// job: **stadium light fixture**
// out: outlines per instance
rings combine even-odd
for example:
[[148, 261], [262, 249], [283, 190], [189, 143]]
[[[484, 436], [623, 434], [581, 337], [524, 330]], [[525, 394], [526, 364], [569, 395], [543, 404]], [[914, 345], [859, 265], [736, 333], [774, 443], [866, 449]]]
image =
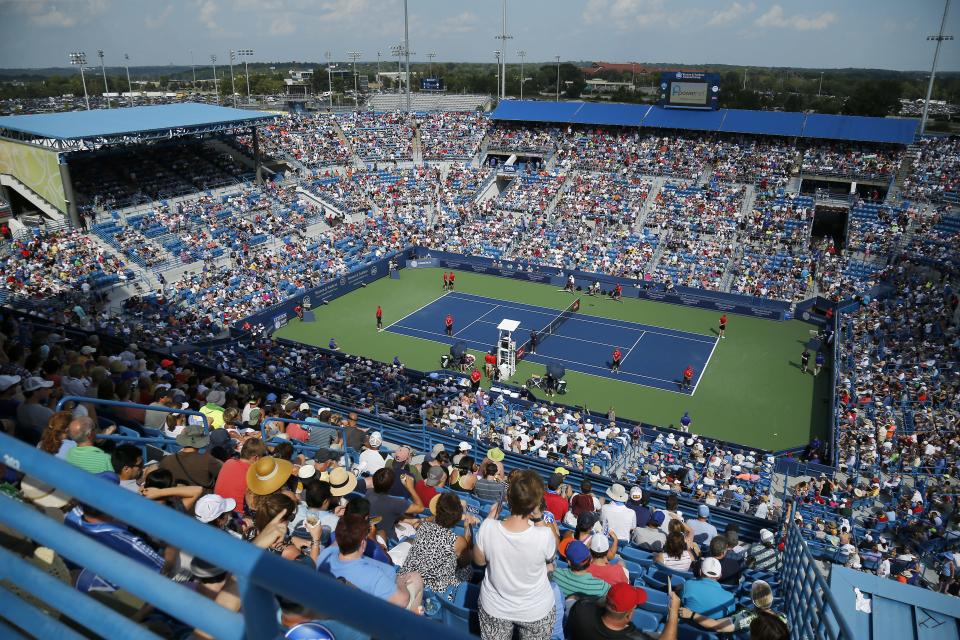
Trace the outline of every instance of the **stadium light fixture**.
[[216, 65], [217, 57], [215, 54], [211, 54], [210, 58], [213, 72], [213, 77], [215, 93], [215, 97], [217, 105], [220, 105], [217, 80], [216, 69]]
[[499, 84], [498, 88], [500, 92], [500, 99], [505, 98], [506, 76], [506, 48], [507, 40], [512, 39], [512, 36], [508, 35], [506, 31], [507, 25], [507, 15], [506, 0], [502, 0], [502, 30], [500, 35], [494, 37], [502, 41], [501, 54], [499, 64], [500, 68], [499, 73]]
[[410, 54], [409, 31], [408, 8], [408, 0], [404, 0], [404, 44], [405, 66], [405, 70], [407, 78], [406, 89], [406, 112], [408, 115], [411, 111], [411, 96], [410, 73]]
[[354, 82], [354, 94], [355, 106], [358, 106], [358, 88], [357, 83], [356, 62], [362, 54], [362, 52], [356, 51], [351, 51], [347, 53], [352, 62], [352, 70]]
[[557, 72], [556, 93], [556, 101], [559, 102], [560, 75], [560, 57], [558, 54], [555, 58], [557, 65]]
[[525, 50], [521, 50], [516, 54], [521, 58], [520, 71], [520, 100], [524, 99], [523, 98], [523, 87], [525, 79], [524, 78], [524, 63], [527, 53]]
[[124, 56], [126, 74], [128, 82], [128, 102], [131, 107], [133, 106], [133, 99], [132, 84], [130, 79], [129, 66], [129, 55], [125, 53]]
[[236, 102], [236, 95], [234, 71], [233, 67], [236, 56], [236, 52], [231, 49], [229, 52], [229, 62], [231, 82], [231, 94], [232, 102], [235, 109], [237, 105]]
[[432, 63], [437, 54], [436, 52], [430, 52], [425, 55], [428, 57], [429, 63], [429, 77], [433, 79], [432, 67]]
[[952, 35], [944, 35], [944, 30], [950, 4], [950, 0], [945, 0], [945, 5], [939, 32], [937, 36], [928, 36], [927, 40], [936, 42], [935, 50], [921, 119], [920, 134], [924, 135], [928, 117], [929, 105], [932, 95], [938, 58], [942, 42], [947, 41], [951, 41], [954, 39]]
[[377, 51], [377, 72], [376, 79], [378, 86], [378, 91], [380, 86], [380, 75], [381, 67], [380, 65], [382, 53], [381, 51]]
[[242, 49], [237, 51], [237, 56], [244, 59], [247, 96], [247, 103], [251, 104], [251, 97], [249, 76], [248, 63], [248, 58], [253, 56], [254, 52], [252, 49]]
[[495, 50], [494, 54], [496, 61], [496, 90], [499, 102], [501, 98], [500, 95], [500, 72], [501, 68], [500, 66], [501, 54], [501, 50]]
[[84, 68], [87, 61], [85, 52], [73, 52], [69, 54], [70, 65], [79, 66], [80, 70], [85, 99], [86, 109], [90, 111], [90, 105], [87, 90], [85, 83]]
[[330, 61], [331, 59], [331, 55], [330, 51], [326, 51], [324, 54], [327, 63], [328, 81], [329, 107], [332, 111], [332, 100], [333, 96], [332, 87], [332, 69]]
[[100, 60], [104, 83], [104, 97], [106, 104], [107, 109], [111, 108], [110, 100], [108, 95], [109, 91], [107, 83], [107, 78], [105, 73], [104, 58], [104, 50], [98, 50], [98, 56]]

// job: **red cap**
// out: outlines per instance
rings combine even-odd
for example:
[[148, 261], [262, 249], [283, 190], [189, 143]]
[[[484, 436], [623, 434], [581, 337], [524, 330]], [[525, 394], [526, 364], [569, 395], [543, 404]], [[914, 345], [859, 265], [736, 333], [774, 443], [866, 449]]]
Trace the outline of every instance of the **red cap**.
[[160, 361], [160, 366], [164, 368], [168, 368], [176, 363], [169, 359], [164, 359]]
[[610, 588], [606, 596], [606, 601], [608, 608], [620, 613], [625, 613], [638, 606], [644, 604], [647, 600], [647, 592], [641, 588], [634, 587], [627, 583], [618, 583]]

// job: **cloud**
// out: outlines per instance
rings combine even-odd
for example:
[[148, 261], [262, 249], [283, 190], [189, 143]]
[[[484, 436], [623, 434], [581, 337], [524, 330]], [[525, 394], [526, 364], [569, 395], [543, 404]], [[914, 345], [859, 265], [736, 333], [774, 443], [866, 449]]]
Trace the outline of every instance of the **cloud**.
[[773, 5], [768, 11], [757, 19], [754, 24], [759, 27], [789, 28], [799, 31], [822, 30], [837, 21], [837, 15], [831, 12], [824, 12], [811, 17], [798, 14], [787, 16], [780, 5]]
[[270, 35], [279, 36], [288, 35], [294, 33], [296, 30], [296, 24], [292, 15], [287, 13], [275, 17], [271, 23], [269, 31]]
[[151, 29], [157, 29], [163, 27], [173, 12], [173, 5], [168, 4], [160, 13], [154, 16], [146, 16], [144, 23], [146, 28]]
[[197, 5], [199, 9], [198, 19], [200, 23], [213, 33], [222, 33], [222, 29], [220, 25], [217, 21], [216, 15], [219, 10], [219, 6], [215, 0], [198, 0]]
[[466, 33], [475, 31], [479, 20], [478, 16], [471, 12], [466, 11], [457, 15], [446, 18], [440, 22], [438, 30], [442, 33]]
[[746, 5], [744, 5], [739, 2], [735, 2], [723, 10], [715, 12], [707, 23], [710, 26], [725, 26], [740, 21], [747, 15], [754, 12], [756, 5], [752, 2]]
[[29, 23], [35, 26], [48, 28], [71, 28], [83, 23], [88, 22], [108, 8], [108, 0], [82, 0], [65, 3], [63, 9], [57, 4], [48, 0], [17, 1], [3, 0], [0, 4], [10, 5], [17, 13], [28, 16]]
[[52, 7], [44, 13], [37, 15], [31, 16], [30, 21], [33, 25], [44, 27], [52, 27], [67, 28], [75, 26], [79, 20], [74, 16], [68, 16], [55, 7]]
[[663, 0], [605, 0], [589, 0], [581, 15], [586, 24], [610, 25], [619, 30], [624, 31], [633, 29], [660, 28], [664, 27], [677, 28], [703, 19], [705, 12], [699, 9], [668, 9]]

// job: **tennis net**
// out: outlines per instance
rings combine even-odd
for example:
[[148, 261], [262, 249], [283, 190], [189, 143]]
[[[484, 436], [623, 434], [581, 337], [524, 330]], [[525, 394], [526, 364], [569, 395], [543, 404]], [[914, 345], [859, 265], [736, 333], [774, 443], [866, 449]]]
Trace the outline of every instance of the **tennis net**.
[[[580, 298], [578, 298], [572, 303], [556, 317], [549, 322], [545, 327], [537, 331], [537, 345], [541, 344], [548, 337], [556, 333], [562, 325], [575, 313], [579, 311], [581, 302]], [[516, 359], [521, 359], [529, 352], [530, 342], [530, 338], [517, 349]]]

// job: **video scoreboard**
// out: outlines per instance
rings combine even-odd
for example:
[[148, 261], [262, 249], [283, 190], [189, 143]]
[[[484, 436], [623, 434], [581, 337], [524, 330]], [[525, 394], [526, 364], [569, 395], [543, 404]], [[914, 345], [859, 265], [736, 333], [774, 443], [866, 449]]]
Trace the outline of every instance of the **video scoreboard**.
[[444, 91], [445, 87], [444, 78], [421, 78], [421, 91]]
[[659, 104], [664, 107], [673, 108], [698, 109], [717, 109], [718, 105], [720, 85], [720, 75], [715, 73], [676, 71], [678, 72], [662, 72], [660, 80], [660, 97]]

